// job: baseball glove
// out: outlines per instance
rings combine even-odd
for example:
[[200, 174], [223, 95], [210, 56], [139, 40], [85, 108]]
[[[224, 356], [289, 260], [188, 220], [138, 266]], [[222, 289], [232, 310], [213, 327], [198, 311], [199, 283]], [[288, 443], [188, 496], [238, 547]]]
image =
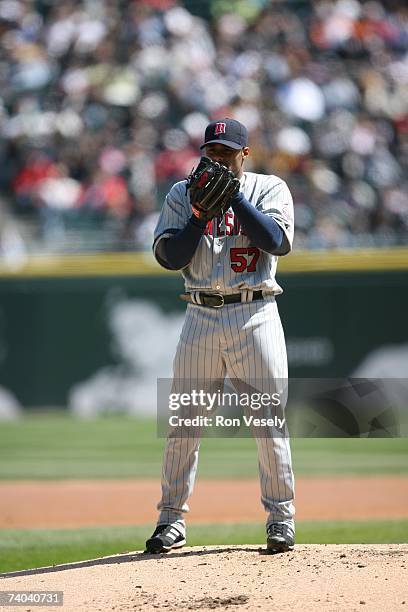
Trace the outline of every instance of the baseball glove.
[[229, 207], [230, 200], [239, 190], [240, 185], [239, 181], [232, 172], [219, 163], [214, 161], [207, 157], [203, 156], [200, 161], [196, 169], [191, 172], [187, 179], [187, 188], [190, 192], [190, 201], [194, 215], [201, 220], [208, 221], [217, 216], [222, 216]]

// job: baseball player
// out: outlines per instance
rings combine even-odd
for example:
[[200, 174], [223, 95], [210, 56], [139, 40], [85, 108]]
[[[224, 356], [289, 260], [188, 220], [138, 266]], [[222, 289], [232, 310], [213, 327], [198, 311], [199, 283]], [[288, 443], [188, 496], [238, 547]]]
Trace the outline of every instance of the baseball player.
[[[276, 301], [282, 290], [275, 279], [278, 258], [291, 250], [294, 229], [292, 197], [285, 182], [276, 176], [243, 171], [249, 153], [247, 128], [236, 120], [225, 118], [210, 123], [206, 128], [204, 142], [201, 147], [205, 154], [195, 172], [186, 180], [176, 183], [167, 195], [155, 231], [153, 251], [158, 262], [167, 269], [181, 270], [185, 283], [187, 310], [173, 365], [174, 380], [207, 379], [223, 381], [226, 376], [252, 385], [254, 380], [275, 381], [287, 379], [287, 361], [285, 341]], [[182, 546], [187, 542], [184, 515], [189, 509], [187, 502], [193, 490], [200, 442], [199, 436], [168, 435], [164, 452], [162, 476], [162, 496], [158, 505], [159, 515], [156, 529], [146, 543], [147, 553], [162, 553]], [[272, 552], [292, 551], [294, 544], [294, 481], [288, 436], [255, 434], [257, 444], [262, 504], [267, 512], [266, 527], [267, 548]]]

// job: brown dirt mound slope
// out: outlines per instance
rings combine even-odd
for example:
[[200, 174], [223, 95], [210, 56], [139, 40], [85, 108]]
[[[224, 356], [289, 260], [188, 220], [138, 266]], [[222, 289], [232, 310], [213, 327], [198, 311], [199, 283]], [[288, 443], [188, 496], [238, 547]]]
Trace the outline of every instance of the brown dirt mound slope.
[[[156, 517], [155, 509], [160, 493], [160, 480], [65, 480], [52, 482], [34, 481], [0, 482], [0, 528], [25, 528], [32, 527], [55, 528], [106, 525], [133, 525], [153, 522]], [[354, 520], [408, 517], [408, 476], [387, 476], [361, 477], [321, 477], [297, 478], [296, 483], [296, 520]], [[260, 503], [260, 489], [258, 480], [198, 480], [190, 504], [189, 523], [206, 523], [263, 522], [266, 517]]]
[[[269, 556], [263, 548], [255, 546], [205, 547], [186, 548], [166, 555], [149, 555], [137, 552], [107, 558], [44, 569], [20, 572], [18, 576], [0, 579], [0, 590], [64, 590], [64, 612], [131, 611], [166, 610], [170, 612], [193, 610], [214, 610], [310, 611], [341, 612], [346, 611], [383, 612], [408, 610], [408, 544], [393, 545], [298, 545], [294, 552]], [[41, 607], [42, 611], [58, 609]], [[34, 610], [29, 606], [18, 609]]]

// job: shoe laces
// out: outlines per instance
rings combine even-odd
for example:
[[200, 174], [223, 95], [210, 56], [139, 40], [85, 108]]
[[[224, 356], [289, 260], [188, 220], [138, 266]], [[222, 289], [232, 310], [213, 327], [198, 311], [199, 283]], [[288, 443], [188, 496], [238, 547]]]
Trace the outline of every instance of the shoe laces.
[[271, 525], [270, 525], [268, 529], [268, 534], [271, 535], [275, 535], [282, 536], [283, 538], [284, 532], [284, 525], [280, 523], [275, 523]]

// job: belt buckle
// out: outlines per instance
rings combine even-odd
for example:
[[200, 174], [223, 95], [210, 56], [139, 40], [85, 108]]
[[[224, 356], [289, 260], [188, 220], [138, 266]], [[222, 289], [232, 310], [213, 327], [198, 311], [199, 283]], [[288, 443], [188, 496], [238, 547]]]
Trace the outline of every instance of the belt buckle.
[[210, 293], [212, 294], [207, 294], [206, 297], [212, 299], [210, 298], [216, 297], [220, 298], [220, 303], [218, 304], [209, 305], [210, 307], [217, 308], [221, 308], [223, 307], [225, 302], [224, 300], [224, 296], [220, 293]]
[[221, 308], [223, 307], [225, 303], [224, 296], [222, 294], [218, 293], [217, 294], [213, 294], [215, 295], [221, 299], [221, 303], [219, 305], [213, 306], [216, 308]]

